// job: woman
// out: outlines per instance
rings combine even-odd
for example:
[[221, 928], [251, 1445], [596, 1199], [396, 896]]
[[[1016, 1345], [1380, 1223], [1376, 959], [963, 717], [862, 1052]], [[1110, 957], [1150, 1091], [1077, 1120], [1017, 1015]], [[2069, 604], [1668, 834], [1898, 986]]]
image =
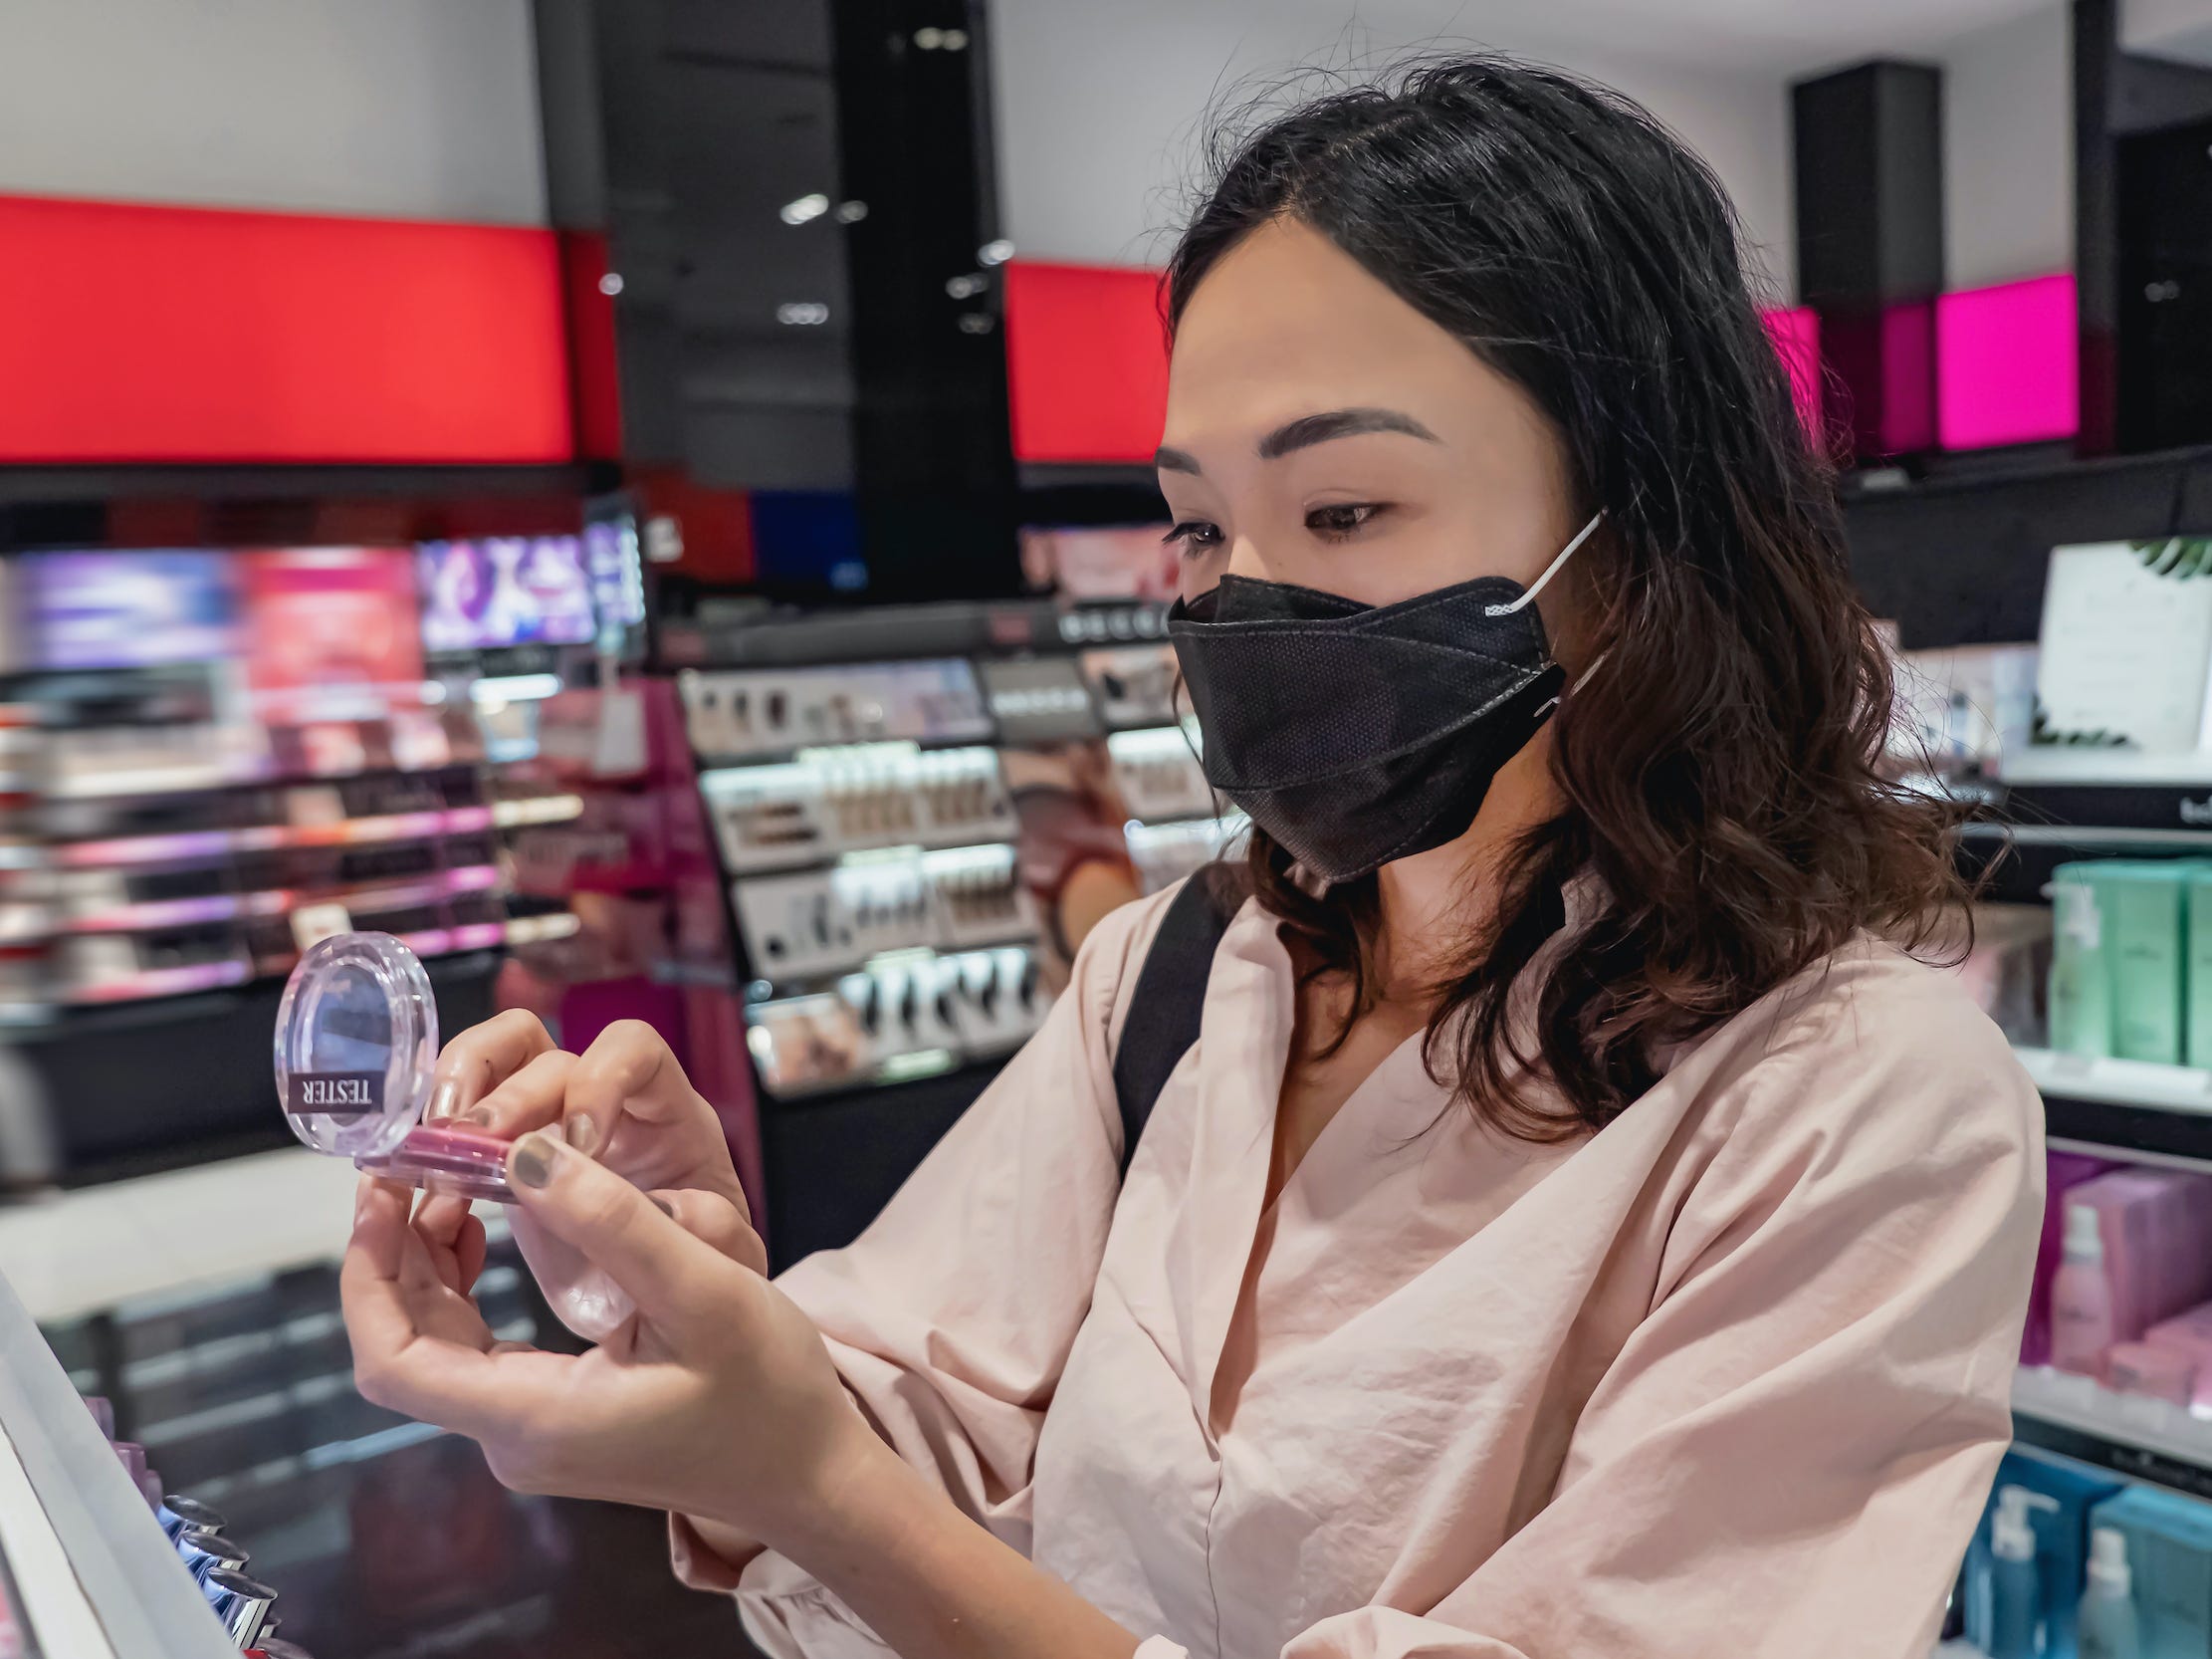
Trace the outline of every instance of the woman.
[[1208, 767], [1253, 817], [1252, 893], [1213, 955], [1200, 1038], [1161, 1092], [1125, 1175], [1111, 1073], [1129, 995], [1167, 900], [1128, 906], [1096, 930], [1051, 1018], [859, 1242], [769, 1282], [713, 1119], [649, 1033], [619, 1031], [573, 1060], [514, 1016], [452, 1045], [445, 1104], [522, 1140], [512, 1156], [525, 1226], [601, 1264], [636, 1297], [636, 1325], [579, 1359], [496, 1346], [464, 1296], [483, 1245], [452, 1205], [365, 1190], [344, 1278], [363, 1392], [476, 1437], [510, 1484], [667, 1508], [690, 1581], [732, 1587], [771, 1653], [936, 1656], [1556, 1656], [1922, 1654], [1999, 1455], [2040, 1208], [2037, 1099], [1997, 1034], [1948, 980], [1902, 951], [1957, 897], [1938, 811], [1879, 779], [1890, 690], [1883, 653], [1849, 585], [1830, 479], [1809, 452], [1739, 269], [1728, 208], [1712, 177], [1634, 106], [1555, 74], [1472, 58], [1295, 109], [1237, 150], [1170, 267], [1173, 371], [1160, 468], [1188, 571], [1175, 637], [1208, 733]]

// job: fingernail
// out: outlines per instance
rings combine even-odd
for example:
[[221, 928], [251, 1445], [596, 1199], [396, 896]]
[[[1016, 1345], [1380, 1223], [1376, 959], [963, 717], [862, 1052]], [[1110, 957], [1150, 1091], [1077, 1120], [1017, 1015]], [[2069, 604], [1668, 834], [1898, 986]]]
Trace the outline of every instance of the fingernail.
[[598, 1129], [593, 1119], [587, 1114], [577, 1114], [566, 1119], [565, 1126], [566, 1143], [575, 1150], [588, 1156], [593, 1152], [598, 1142]]
[[652, 1195], [651, 1201], [657, 1209], [671, 1220], [675, 1220], [675, 1215], [672, 1205], [666, 1200], [656, 1195]]
[[425, 1110], [424, 1117], [425, 1122], [436, 1123], [454, 1115], [459, 1099], [460, 1089], [457, 1081], [449, 1079], [438, 1084]]
[[512, 1155], [513, 1177], [524, 1186], [535, 1190], [546, 1188], [552, 1180], [562, 1145], [554, 1136], [546, 1131], [535, 1131], [517, 1142]]
[[477, 1104], [454, 1114], [450, 1120], [453, 1124], [477, 1127], [489, 1127], [493, 1121], [493, 1114], [488, 1106]]

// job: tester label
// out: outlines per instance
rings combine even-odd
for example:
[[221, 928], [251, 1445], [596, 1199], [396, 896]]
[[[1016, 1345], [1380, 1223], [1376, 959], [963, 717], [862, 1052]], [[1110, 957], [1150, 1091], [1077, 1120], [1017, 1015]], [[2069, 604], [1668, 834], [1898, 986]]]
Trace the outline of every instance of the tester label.
[[383, 1075], [378, 1071], [290, 1073], [286, 1109], [289, 1115], [346, 1120], [378, 1114], [382, 1106]]

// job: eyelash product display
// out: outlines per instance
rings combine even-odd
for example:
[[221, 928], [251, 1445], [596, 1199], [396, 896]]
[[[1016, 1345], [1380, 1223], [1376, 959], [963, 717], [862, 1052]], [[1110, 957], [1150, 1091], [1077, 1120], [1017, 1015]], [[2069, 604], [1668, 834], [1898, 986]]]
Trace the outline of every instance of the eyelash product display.
[[1082, 672], [1091, 685], [1105, 719], [1112, 728], [1173, 725], [1177, 720], [1176, 693], [1180, 672], [1172, 645], [1142, 645], [1086, 650], [1080, 656]]
[[932, 891], [942, 944], [955, 948], [1035, 937], [1039, 928], [1033, 899], [1020, 883], [1017, 850], [1010, 844], [990, 845], [925, 853], [921, 860], [922, 872]]
[[1132, 893], [1168, 885], [1231, 836], [1177, 714], [1178, 667], [1159, 602], [946, 604], [894, 615], [843, 614], [675, 636], [676, 654], [700, 665], [677, 676], [701, 792], [738, 940], [750, 1047], [764, 1093], [785, 1098], [899, 1083], [998, 1061], [1033, 1032], [1068, 974], [1063, 888], [1071, 868], [1093, 870]]
[[971, 741], [990, 737], [993, 726], [971, 663], [956, 659], [722, 673], [687, 672], [679, 681], [694, 750], [708, 759], [734, 759], [787, 753], [799, 747], [896, 739], [940, 742]]
[[1135, 816], [1142, 821], [1215, 815], [1218, 809], [1195, 750], [1196, 737], [1179, 727], [1117, 732], [1107, 739], [1116, 781]]
[[1249, 823], [1242, 813], [1233, 811], [1218, 818], [1156, 825], [1132, 824], [1125, 829], [1125, 841], [1147, 893], [1158, 892], [1215, 859], [1241, 855], [1240, 839]]
[[788, 868], [838, 853], [904, 844], [947, 845], [980, 840], [1010, 831], [1014, 814], [999, 776], [995, 752], [985, 747], [924, 752], [902, 743], [809, 752], [793, 762], [724, 769], [703, 775], [701, 782], [727, 867], [734, 872]]
[[757, 970], [774, 981], [843, 972], [872, 956], [920, 946], [955, 949], [1035, 938], [1038, 928], [1033, 901], [1018, 880], [1017, 856], [1011, 843], [927, 851], [912, 848], [854, 854], [827, 871], [740, 879], [732, 890], [749, 955]]

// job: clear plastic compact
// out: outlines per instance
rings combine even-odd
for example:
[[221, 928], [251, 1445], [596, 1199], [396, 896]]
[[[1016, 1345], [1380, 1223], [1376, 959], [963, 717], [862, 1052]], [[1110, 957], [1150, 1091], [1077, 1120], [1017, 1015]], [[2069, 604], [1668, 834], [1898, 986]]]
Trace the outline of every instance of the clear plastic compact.
[[420, 1121], [432, 1089], [439, 1045], [438, 1015], [428, 976], [416, 954], [395, 937], [380, 933], [347, 933], [324, 939], [303, 954], [282, 995], [275, 1037], [275, 1078], [287, 1121], [298, 1138], [318, 1151], [350, 1157], [366, 1173], [472, 1199], [514, 1202], [505, 1172], [509, 1141]]

